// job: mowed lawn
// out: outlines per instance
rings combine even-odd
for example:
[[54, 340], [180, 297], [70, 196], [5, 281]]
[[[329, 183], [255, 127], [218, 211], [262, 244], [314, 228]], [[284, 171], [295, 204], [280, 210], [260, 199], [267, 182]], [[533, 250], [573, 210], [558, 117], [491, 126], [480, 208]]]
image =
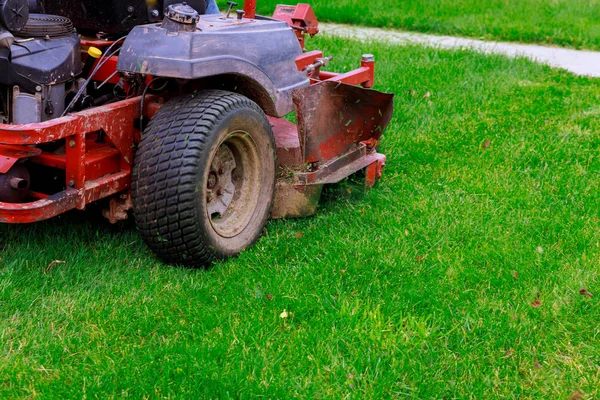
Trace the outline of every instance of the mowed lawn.
[[318, 215], [309, 219], [271, 222], [259, 243], [239, 257], [203, 271], [165, 267], [146, 249], [134, 228], [112, 229], [89, 213], [74, 213], [56, 221], [27, 226], [0, 226], [0, 398], [179, 398], [387, 398], [391, 397], [448, 398], [593, 398], [600, 397], [600, 219], [600, 83], [527, 62], [466, 52], [380, 45], [319, 38], [308, 43], [336, 56], [331, 68], [342, 70], [357, 66], [362, 53], [373, 52], [378, 60], [378, 89], [397, 93], [396, 114], [381, 147], [389, 158], [384, 178], [377, 188], [365, 194], [358, 178], [328, 189]]
[[[275, 6], [280, 3], [287, 4], [308, 3], [312, 5], [319, 20], [382, 27], [392, 27], [415, 31], [440, 34], [446, 34], [507, 41], [539, 43], [600, 50], [600, 0], [394, 0], [289, 0], [258, 0], [258, 10], [265, 15], [272, 15]], [[222, 9], [226, 8], [226, 0], [218, 0]]]

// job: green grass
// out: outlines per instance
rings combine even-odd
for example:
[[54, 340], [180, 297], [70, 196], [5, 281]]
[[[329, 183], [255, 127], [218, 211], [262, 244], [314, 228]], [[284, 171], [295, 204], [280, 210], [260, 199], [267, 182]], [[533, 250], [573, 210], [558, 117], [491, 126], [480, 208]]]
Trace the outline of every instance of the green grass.
[[[374, 52], [378, 60], [378, 89], [396, 92], [396, 114], [381, 148], [389, 157], [384, 179], [376, 189], [364, 194], [359, 181], [349, 181], [328, 190], [318, 215], [310, 219], [271, 222], [261, 242], [239, 257], [206, 270], [172, 269], [155, 260], [132, 227], [116, 232], [88, 215], [72, 214], [55, 221], [28, 226], [1, 226], [0, 297], [0, 398], [81, 398], [140, 397], [237, 398], [382, 398], [412, 396], [416, 398], [566, 398], [580, 390], [585, 398], [600, 398], [600, 323], [599, 300], [600, 218], [600, 82], [526, 62], [465, 52], [365, 44], [322, 38], [309, 43], [337, 56], [332, 65], [340, 70], [358, 65], [362, 52]], [[578, 294], [581, 287], [596, 295], [590, 298]], [[541, 308], [531, 306], [539, 294]], [[53, 260], [66, 260], [46, 270]], [[279, 318], [285, 309], [289, 318]]]
[[[390, 0], [316, 0], [308, 1], [258, 0], [258, 10], [265, 15], [272, 15], [275, 6], [280, 3], [295, 4], [301, 2], [312, 4], [319, 20], [382, 27], [390, 27], [422, 32], [455, 35], [507, 41], [540, 43], [596, 50], [600, 49], [600, 0]], [[219, 0], [220, 7], [225, 8], [226, 0]]]

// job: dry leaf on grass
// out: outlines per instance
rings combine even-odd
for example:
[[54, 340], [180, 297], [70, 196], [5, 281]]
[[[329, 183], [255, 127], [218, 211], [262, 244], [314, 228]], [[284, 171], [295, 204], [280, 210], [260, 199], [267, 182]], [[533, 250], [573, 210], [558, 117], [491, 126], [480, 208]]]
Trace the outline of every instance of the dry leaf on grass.
[[535, 368], [539, 370], [540, 368], [541, 370], [542, 366], [537, 359], [535, 359], [535, 363], [534, 364]]
[[540, 295], [538, 293], [536, 300], [531, 303], [531, 304], [534, 308], [538, 308], [541, 307], [542, 304], [540, 299]]
[[486, 140], [482, 146], [483, 149], [489, 148], [491, 144], [492, 143], [488, 140]]
[[583, 399], [583, 397], [584, 393], [580, 390], [577, 390], [570, 395], [569, 400], [578, 400]]
[[584, 288], [583, 288], [581, 289], [580, 289], [579, 293], [584, 296], [590, 298], [594, 296]]
[[61, 264], [66, 264], [66, 261], [58, 260], [54, 260], [46, 267], [45, 272], [49, 272], [54, 266]]

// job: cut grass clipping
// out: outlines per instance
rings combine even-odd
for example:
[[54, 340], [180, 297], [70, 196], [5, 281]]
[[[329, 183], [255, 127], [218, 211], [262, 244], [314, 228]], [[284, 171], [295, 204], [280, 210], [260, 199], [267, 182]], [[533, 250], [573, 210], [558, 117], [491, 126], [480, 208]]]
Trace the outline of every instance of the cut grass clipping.
[[[520, 42], [550, 44], [577, 48], [600, 49], [600, 1], [596, 0], [412, 0], [320, 0], [302, 1], [294, 0], [282, 3], [288, 4], [307, 3], [312, 5], [319, 20], [379, 27], [390, 27], [422, 32], [464, 36], [478, 38]], [[279, 0], [258, 0], [258, 12], [264, 15], [272, 15], [276, 5], [283, 2]], [[220, 9], [226, 9], [226, 0], [219, 0]]]
[[378, 89], [397, 93], [395, 116], [381, 148], [390, 158], [380, 186], [365, 194], [359, 179], [329, 188], [316, 218], [270, 222], [263, 240], [240, 256], [205, 271], [171, 268], [157, 262], [132, 227], [116, 230], [86, 214], [74, 213], [54, 221], [26, 226], [0, 226], [2, 242], [0, 277], [0, 398], [136, 397], [248, 398], [261, 395], [271, 398], [385, 398], [411, 395], [417, 398], [567, 398], [574, 394], [583, 398], [600, 398], [599, 242], [600, 168], [600, 83], [527, 62], [465, 52], [368, 44], [321, 38], [309, 42], [310, 48], [320, 48], [335, 56], [331, 69], [344, 70], [358, 66], [361, 54], [373, 51], [378, 61]]

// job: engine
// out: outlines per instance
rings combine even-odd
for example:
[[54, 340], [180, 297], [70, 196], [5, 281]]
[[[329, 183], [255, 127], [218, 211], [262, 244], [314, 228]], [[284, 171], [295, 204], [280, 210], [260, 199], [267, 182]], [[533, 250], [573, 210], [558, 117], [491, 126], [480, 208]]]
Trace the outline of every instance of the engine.
[[39, 14], [32, 14], [23, 25], [3, 34], [4, 38], [0, 50], [0, 79], [2, 102], [2, 113], [0, 117], [6, 123], [23, 124], [40, 122], [61, 116], [65, 108], [65, 98], [77, 81], [73, 79], [82, 72], [79, 38], [68, 18]]
[[[70, 101], [85, 83], [86, 73], [82, 74], [83, 68], [79, 34], [109, 38], [118, 38], [137, 25], [162, 20], [164, 7], [181, 0], [84, 0], [80, 1], [66, 0], [0, 0], [0, 123], [25, 124], [41, 122], [62, 116]], [[84, 101], [68, 111], [75, 111], [103, 102], [95, 100], [111, 100], [112, 88], [108, 93], [98, 92], [81, 97]], [[190, 0], [191, 4], [202, 14], [205, 9], [205, 0]]]

